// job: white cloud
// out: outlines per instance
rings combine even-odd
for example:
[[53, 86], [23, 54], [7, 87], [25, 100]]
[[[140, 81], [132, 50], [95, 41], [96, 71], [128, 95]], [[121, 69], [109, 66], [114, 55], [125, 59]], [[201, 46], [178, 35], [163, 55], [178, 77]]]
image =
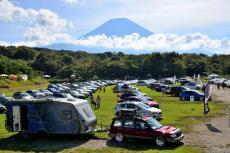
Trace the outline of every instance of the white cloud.
[[[8, 45], [14, 45], [18, 46], [21, 45], [34, 46], [43, 45], [47, 45], [47, 42], [54, 42], [59, 39], [67, 43], [89, 47], [101, 47], [106, 48], [112, 50], [132, 50], [136, 53], [150, 53], [154, 51], [177, 51], [181, 52], [200, 51], [206, 51], [213, 53], [230, 54], [230, 41], [226, 39], [212, 39], [205, 35], [198, 33], [188, 34], [180, 36], [173, 34], [165, 34], [161, 33], [152, 35], [148, 37], [142, 37], [136, 33], [122, 37], [118, 37], [114, 36], [112, 37], [108, 37], [104, 35], [99, 35], [93, 36], [83, 39], [74, 39], [67, 35], [61, 33], [57, 33], [53, 36], [54, 35], [47, 36], [45, 31], [41, 28], [38, 32], [39, 38], [36, 38], [37, 41], [29, 41], [21, 42], [10, 44], [3, 42], [3, 44]], [[35, 32], [32, 28], [31, 33]]]
[[[60, 17], [55, 13], [47, 9], [41, 9], [37, 10], [33, 9], [27, 9], [17, 6], [11, 2], [7, 0], [0, 0], [0, 21], [8, 23], [8, 22], [15, 23], [19, 24], [20, 22], [29, 26], [25, 32], [24, 31], [24, 36], [26, 41], [36, 41], [41, 43], [42, 44], [47, 43], [61, 39], [66, 39], [67, 35], [69, 35], [62, 32], [66, 30], [73, 27], [73, 24], [65, 19]], [[28, 26], [23, 25], [26, 27]]]
[[78, 0], [65, 0], [63, 1], [70, 4], [74, 4], [78, 2]]
[[198, 50], [203, 51], [201, 50], [217, 53], [230, 54], [230, 41], [225, 39], [212, 39], [205, 35], [203, 35], [199, 33], [190, 34], [179, 36], [175, 34], [165, 34], [161, 33], [152, 35], [148, 37], [140, 37], [140, 35], [136, 33], [135, 33], [131, 35], [127, 35], [124, 37], [108, 37], [104, 35], [102, 35], [92, 36], [85, 39], [79, 39], [73, 40], [70, 39], [65, 42], [72, 43], [78, 45], [94, 47], [103, 47], [108, 48], [112, 50], [113, 49], [137, 50], [141, 53], [144, 51], [148, 52], [155, 51], [189, 51]]

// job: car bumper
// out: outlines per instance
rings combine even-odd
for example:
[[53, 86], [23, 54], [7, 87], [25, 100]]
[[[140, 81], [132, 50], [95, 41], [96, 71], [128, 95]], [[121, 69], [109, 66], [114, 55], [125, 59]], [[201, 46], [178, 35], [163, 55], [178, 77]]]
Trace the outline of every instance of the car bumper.
[[114, 135], [116, 134], [108, 132], [108, 136], [112, 138], [116, 136]]
[[175, 143], [181, 141], [184, 137], [184, 135], [182, 133], [181, 136], [174, 138], [168, 138], [167, 141], [170, 142]]

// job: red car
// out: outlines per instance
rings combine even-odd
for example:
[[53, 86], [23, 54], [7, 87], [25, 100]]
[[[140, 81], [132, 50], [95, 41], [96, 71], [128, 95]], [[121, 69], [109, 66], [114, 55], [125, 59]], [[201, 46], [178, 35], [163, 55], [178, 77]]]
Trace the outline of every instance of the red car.
[[135, 96], [132, 96], [128, 97], [124, 99], [121, 99], [117, 102], [120, 103], [126, 101], [133, 101], [142, 102], [150, 106], [151, 107], [159, 108], [159, 103], [154, 101], [150, 101], [147, 99], [141, 97]]
[[183, 139], [183, 135], [180, 129], [169, 126], [165, 126], [161, 125], [158, 121], [151, 117], [117, 117], [113, 119], [113, 120], [109, 130], [109, 135], [111, 138], [116, 140], [117, 142], [121, 142], [125, 139], [144, 139], [151, 140], [155, 141], [156, 145], [160, 147], [164, 147], [167, 142], [178, 142]]

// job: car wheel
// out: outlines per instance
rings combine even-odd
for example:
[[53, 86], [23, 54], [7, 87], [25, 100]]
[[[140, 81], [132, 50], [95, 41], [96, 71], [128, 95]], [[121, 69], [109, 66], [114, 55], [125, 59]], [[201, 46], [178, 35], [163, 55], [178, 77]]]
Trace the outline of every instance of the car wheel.
[[122, 133], [116, 133], [115, 138], [116, 141], [118, 142], [122, 142], [124, 139], [124, 137]]
[[160, 136], [158, 136], [155, 140], [156, 145], [159, 147], [163, 147], [166, 143], [166, 141], [164, 137]]

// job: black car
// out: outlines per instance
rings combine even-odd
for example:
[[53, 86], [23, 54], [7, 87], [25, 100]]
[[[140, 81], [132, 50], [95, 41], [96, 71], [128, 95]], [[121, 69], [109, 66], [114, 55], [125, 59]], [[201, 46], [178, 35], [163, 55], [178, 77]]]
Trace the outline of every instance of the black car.
[[156, 90], [156, 88], [157, 88], [162, 84], [158, 83], [151, 83], [150, 85], [149, 83], [149, 88]]
[[154, 89], [158, 92], [161, 92], [166, 88], [169, 86], [161, 84], [158, 88]]
[[185, 90], [187, 90], [189, 89], [183, 86], [173, 86], [175, 87], [171, 87], [169, 95], [170, 93], [173, 97], [174, 96], [178, 97], [181, 92]]

